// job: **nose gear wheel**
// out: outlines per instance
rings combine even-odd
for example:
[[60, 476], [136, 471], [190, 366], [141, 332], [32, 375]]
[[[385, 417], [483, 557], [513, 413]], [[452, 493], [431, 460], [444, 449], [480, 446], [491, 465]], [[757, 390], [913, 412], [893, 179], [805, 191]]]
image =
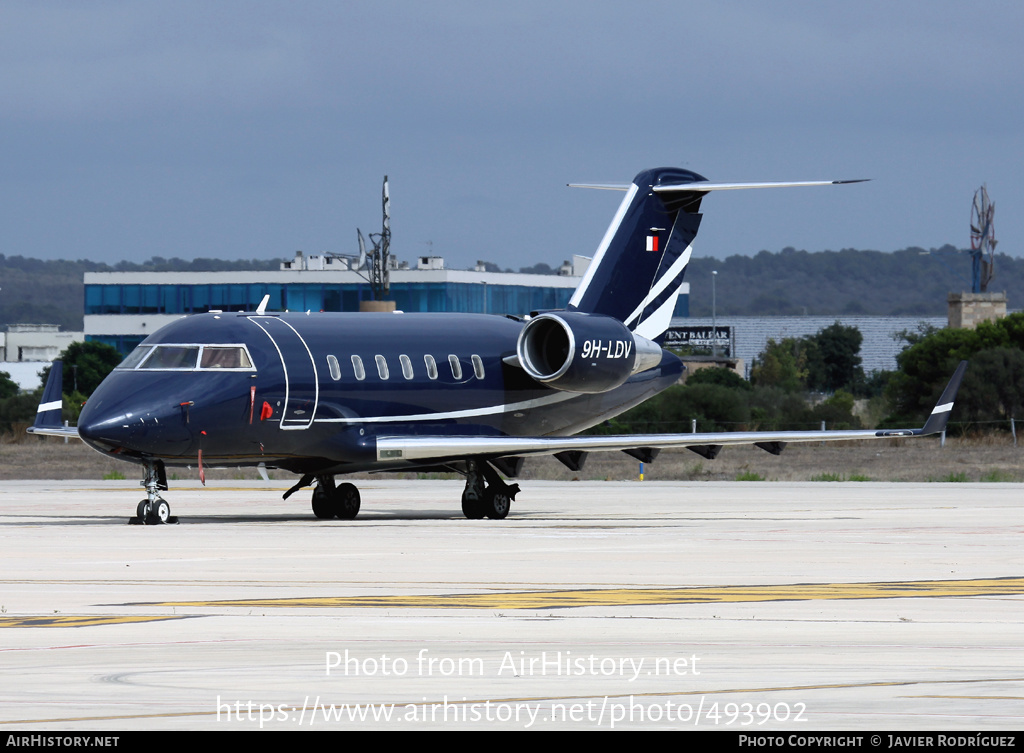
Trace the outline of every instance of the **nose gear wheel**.
[[145, 475], [141, 485], [146, 488], [147, 498], [139, 502], [136, 509], [136, 516], [129, 519], [129, 523], [135, 525], [145, 525], [178, 524], [178, 517], [170, 515], [170, 504], [159, 495], [159, 491], [164, 491], [168, 489], [165, 470], [163, 462], [158, 460], [145, 462]]

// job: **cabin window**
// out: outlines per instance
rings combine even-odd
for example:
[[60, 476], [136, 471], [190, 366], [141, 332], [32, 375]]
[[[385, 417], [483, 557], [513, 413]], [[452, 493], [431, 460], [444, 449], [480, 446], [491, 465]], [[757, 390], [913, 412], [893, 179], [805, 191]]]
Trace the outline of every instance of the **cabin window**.
[[460, 361], [456, 355], [449, 355], [448, 359], [449, 361], [453, 377], [457, 380], [461, 380], [462, 376], [462, 370]]
[[380, 379], [385, 380], [389, 378], [388, 366], [385, 357], [381, 355], [376, 355], [375, 359]]
[[122, 369], [134, 369], [148, 354], [151, 350], [153, 346], [139, 345], [119, 364], [117, 368]]
[[428, 354], [424, 356], [424, 360], [428, 376], [432, 380], [436, 380], [438, 377], [438, 369], [434, 357]]
[[200, 368], [208, 369], [229, 369], [252, 368], [250, 359], [244, 348], [239, 346], [204, 346], [200, 362]]
[[399, 356], [403, 375], [405, 379], [410, 380], [414, 378], [413, 366], [411, 360], [408, 356], [403, 354]]
[[479, 355], [474, 354], [471, 358], [473, 363], [474, 373], [477, 379], [483, 380], [485, 375], [483, 361]]
[[351, 360], [353, 367], [355, 378], [360, 381], [365, 380], [365, 371], [361, 357], [357, 355], [352, 355]]
[[337, 358], [333, 355], [328, 355], [327, 360], [331, 377], [335, 381], [339, 381], [341, 378], [341, 368]]
[[173, 345], [162, 345], [154, 348], [152, 353], [146, 358], [141, 367], [145, 369], [195, 369], [199, 352], [199, 346]]

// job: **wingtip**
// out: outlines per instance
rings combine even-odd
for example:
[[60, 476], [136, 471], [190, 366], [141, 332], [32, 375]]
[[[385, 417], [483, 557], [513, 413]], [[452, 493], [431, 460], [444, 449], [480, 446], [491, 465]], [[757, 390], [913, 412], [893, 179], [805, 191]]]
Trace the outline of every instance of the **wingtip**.
[[967, 360], [962, 360], [947, 384], [924, 426], [921, 431], [921, 435], [927, 435], [939, 433], [945, 430], [959, 389], [968, 364]]

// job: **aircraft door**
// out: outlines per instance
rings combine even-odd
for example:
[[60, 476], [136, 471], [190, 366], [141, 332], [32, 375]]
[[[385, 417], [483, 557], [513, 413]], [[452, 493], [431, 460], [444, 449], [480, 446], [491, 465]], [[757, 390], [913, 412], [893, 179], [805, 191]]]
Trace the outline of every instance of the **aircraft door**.
[[266, 333], [280, 356], [284, 372], [284, 395], [280, 412], [280, 428], [285, 430], [308, 429], [312, 424], [315, 416], [319, 395], [318, 377], [313, 357], [306, 343], [296, 330], [279, 317], [251, 317], [252, 321]]

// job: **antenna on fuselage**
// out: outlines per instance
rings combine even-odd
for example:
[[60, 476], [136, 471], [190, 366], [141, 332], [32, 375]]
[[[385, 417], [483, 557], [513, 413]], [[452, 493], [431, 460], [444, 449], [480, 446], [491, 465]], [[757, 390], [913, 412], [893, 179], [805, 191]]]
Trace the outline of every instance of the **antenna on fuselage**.
[[267, 306], [270, 300], [270, 295], [266, 294], [263, 298], [256, 310], [257, 314], [261, 315], [265, 314]]

